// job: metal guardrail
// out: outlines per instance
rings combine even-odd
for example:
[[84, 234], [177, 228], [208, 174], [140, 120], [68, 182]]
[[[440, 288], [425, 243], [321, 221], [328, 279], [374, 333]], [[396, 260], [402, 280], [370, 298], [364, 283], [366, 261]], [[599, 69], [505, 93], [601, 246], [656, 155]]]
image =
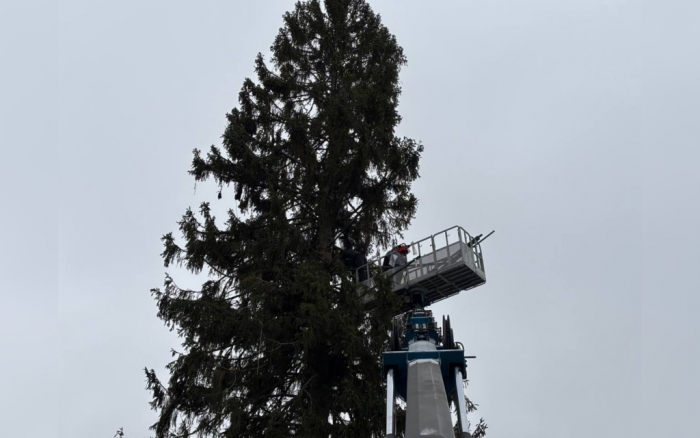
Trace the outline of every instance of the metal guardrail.
[[[408, 262], [412, 264], [405, 269], [401, 267], [394, 268], [385, 272], [386, 275], [395, 275], [394, 281], [398, 289], [438, 273], [456, 264], [465, 264], [474, 270], [480, 272], [483, 277], [485, 273], [483, 257], [480, 244], [465, 230], [459, 226], [454, 226], [410, 244], [410, 255], [414, 258]], [[367, 264], [355, 270], [356, 282], [372, 287], [374, 283], [371, 277], [383, 271], [382, 262], [386, 255], [382, 255], [369, 260]], [[360, 274], [364, 269], [368, 279], [360, 282]]]

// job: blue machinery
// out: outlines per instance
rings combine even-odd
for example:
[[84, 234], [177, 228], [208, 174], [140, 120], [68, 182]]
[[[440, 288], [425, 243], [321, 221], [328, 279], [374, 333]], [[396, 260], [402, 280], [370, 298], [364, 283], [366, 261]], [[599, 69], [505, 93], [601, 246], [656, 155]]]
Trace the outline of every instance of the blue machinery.
[[[382, 356], [382, 366], [387, 379], [386, 390], [386, 438], [393, 438], [396, 434], [396, 397], [403, 399], [407, 406], [405, 430], [407, 438], [451, 438], [455, 436], [449, 402], [453, 401], [457, 409], [458, 425], [458, 437], [464, 438], [470, 437], [466, 403], [463, 390], [463, 381], [466, 377], [466, 358], [462, 345], [454, 340], [449, 317], [443, 318], [442, 327], [438, 328], [431, 311], [424, 308], [428, 305], [485, 283], [484, 267], [480, 244], [485, 238], [471, 236], [460, 227], [454, 227], [411, 244], [411, 252], [415, 257], [408, 265], [386, 273], [394, 277], [395, 290], [404, 295], [405, 299], [400, 314], [395, 317], [389, 351], [385, 351]], [[371, 304], [374, 284], [371, 278], [361, 283], [367, 287], [363, 295], [366, 304]], [[367, 268], [376, 269], [379, 260], [369, 262]]]

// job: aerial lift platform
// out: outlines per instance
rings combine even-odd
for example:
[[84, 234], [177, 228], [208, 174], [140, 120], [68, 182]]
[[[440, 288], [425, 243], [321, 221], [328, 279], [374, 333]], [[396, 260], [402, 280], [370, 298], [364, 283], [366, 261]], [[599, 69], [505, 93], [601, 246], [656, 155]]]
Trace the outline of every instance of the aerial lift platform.
[[[394, 438], [396, 434], [396, 397], [403, 399], [407, 406], [405, 430], [405, 438], [451, 438], [455, 436], [450, 409], [450, 400], [457, 407], [458, 438], [470, 438], [463, 382], [467, 377], [466, 370], [466, 357], [462, 344], [455, 341], [449, 317], [443, 318], [442, 327], [438, 327], [430, 310], [424, 309], [428, 305], [486, 283], [480, 236], [473, 237], [460, 227], [456, 226], [411, 244], [411, 251], [416, 257], [407, 264], [384, 273], [394, 277], [394, 290], [406, 298], [399, 313], [395, 316], [389, 349], [382, 354], [382, 365], [386, 380], [386, 438]], [[366, 305], [370, 306], [374, 298], [371, 291], [375, 288], [373, 278], [361, 282], [363, 297]], [[367, 263], [366, 269], [372, 273], [381, 268], [380, 258]]]
[[[460, 226], [455, 226], [408, 245], [410, 253], [414, 258], [406, 265], [384, 272], [394, 278], [394, 290], [405, 298], [399, 313], [405, 313], [413, 308], [408, 291], [415, 292], [423, 292], [425, 306], [455, 295], [461, 292], [484, 284], [486, 280], [480, 241], [485, 240], [481, 236], [473, 237]], [[373, 291], [376, 285], [372, 277], [382, 271], [382, 255], [373, 259], [355, 271], [356, 280], [361, 286], [359, 290], [366, 306], [370, 307], [375, 298]], [[368, 279], [360, 282], [360, 274], [364, 270]]]

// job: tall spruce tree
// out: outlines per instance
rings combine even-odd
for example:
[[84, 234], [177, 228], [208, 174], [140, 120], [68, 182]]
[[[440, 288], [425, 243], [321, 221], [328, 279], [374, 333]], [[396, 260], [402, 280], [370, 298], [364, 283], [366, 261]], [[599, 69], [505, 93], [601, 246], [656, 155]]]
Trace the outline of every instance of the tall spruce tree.
[[178, 263], [193, 272], [209, 274], [200, 290], [182, 289], [168, 275], [163, 289], [153, 289], [161, 319], [182, 337], [184, 349], [168, 366], [171, 378], [164, 386], [152, 370], [145, 370], [159, 420], [153, 427], [157, 437], [183, 436], [252, 437], [382, 437], [384, 425], [383, 378], [379, 363], [397, 301], [387, 280], [377, 289], [377, 308], [367, 313], [334, 245], [348, 239], [363, 253], [386, 245], [406, 228], [416, 212], [417, 202], [409, 187], [417, 177], [422, 146], [412, 139], [396, 137], [400, 68], [407, 63], [401, 47], [364, 0], [308, 0], [284, 15], [284, 24], [274, 42], [269, 66], [259, 53], [255, 62], [257, 81], [246, 79], [239, 95], [239, 106], [230, 112], [221, 148], [212, 146], [206, 155], [195, 149], [191, 173], [197, 181], [212, 179], [219, 184], [218, 203], [236, 199], [223, 224], [215, 219], [208, 203], [201, 204], [198, 214], [188, 208], [179, 225], [183, 240], [176, 240], [171, 233], [163, 236], [165, 267]]

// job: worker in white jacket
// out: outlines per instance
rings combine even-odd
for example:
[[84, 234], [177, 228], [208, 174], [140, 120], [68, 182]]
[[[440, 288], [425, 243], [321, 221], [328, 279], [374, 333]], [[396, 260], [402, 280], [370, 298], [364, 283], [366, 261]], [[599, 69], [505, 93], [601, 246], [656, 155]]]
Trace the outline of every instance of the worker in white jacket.
[[[409, 251], [406, 244], [403, 243], [391, 249], [385, 256], [383, 262], [383, 271], [395, 270], [407, 264], [407, 255]], [[401, 284], [406, 270], [402, 270], [394, 276], [394, 282], [397, 284]]]

